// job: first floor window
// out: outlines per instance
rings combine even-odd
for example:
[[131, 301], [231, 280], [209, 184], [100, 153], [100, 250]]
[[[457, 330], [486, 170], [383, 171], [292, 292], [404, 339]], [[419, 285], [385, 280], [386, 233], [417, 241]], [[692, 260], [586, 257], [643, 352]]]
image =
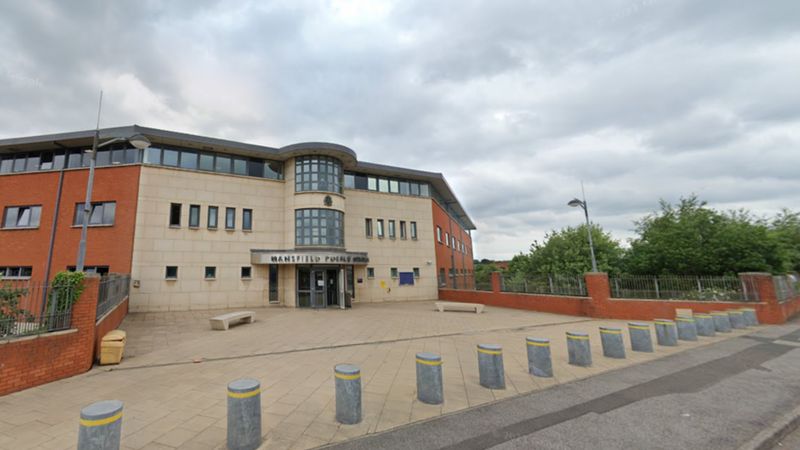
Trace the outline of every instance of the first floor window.
[[28, 266], [13, 266], [11, 267], [0, 267], [0, 278], [8, 279], [21, 278], [30, 278], [32, 275], [32, 267]]
[[368, 267], [367, 270], [367, 278], [374, 278], [375, 274], [374, 272], [374, 268], [370, 267]]
[[178, 267], [176, 266], [166, 266], [165, 277], [167, 279], [177, 279], [178, 277]]
[[372, 223], [372, 219], [370, 218], [366, 218], [365, 221], [365, 234], [367, 238], [371, 238], [372, 236], [372, 227], [373, 229]]
[[442, 243], [442, 232], [441, 227], [437, 226], [436, 229], [437, 242]]
[[242, 228], [244, 230], [252, 230], [252, 209], [243, 209], [243, 213]]
[[208, 209], [207, 225], [208, 229], [217, 229], [218, 225], [218, 206], [209, 206]]
[[227, 208], [226, 207], [226, 211], [225, 226], [226, 230], [231, 230], [235, 229], [235, 208], [229, 208], [231, 207]]
[[170, 212], [169, 225], [175, 227], [179, 227], [181, 224], [181, 213], [182, 205], [179, 203], [171, 203], [170, 208]]
[[420, 269], [418, 267], [414, 267], [413, 269], [413, 273], [415, 278], [419, 278], [420, 276]]
[[250, 266], [245, 266], [241, 267], [241, 278], [244, 279], [251, 279], [252, 277], [252, 267]]
[[189, 227], [198, 228], [200, 223], [200, 205], [190, 205], [189, 218]]
[[296, 238], [295, 245], [304, 246], [335, 246], [339, 247], [344, 245], [344, 214], [340, 211], [330, 209], [326, 209], [308, 208], [310, 209], [299, 209], [295, 211], [295, 226]]
[[391, 269], [390, 267], [390, 275], [392, 279], [398, 278], [398, 270], [396, 267], [392, 267]]
[[[91, 203], [88, 226], [102, 225], [113, 225], [114, 223], [116, 204], [115, 202], [98, 202], [94, 203]], [[73, 225], [82, 225], [85, 212], [84, 210], [85, 204], [83, 203], [76, 204]]]
[[[93, 273], [98, 274], [102, 276], [109, 274], [109, 266], [84, 266], [83, 272], [88, 273]], [[76, 272], [76, 266], [67, 266], [67, 270], [71, 272]]]
[[417, 238], [417, 223], [413, 221], [411, 222], [410, 223], [410, 231], [411, 239], [416, 240]]
[[406, 222], [404, 221], [400, 221], [400, 239], [405, 239], [407, 238], [406, 231]]
[[14, 206], [5, 208], [3, 224], [3, 228], [34, 228], [39, 227], [41, 212], [41, 206]]
[[391, 239], [395, 239], [396, 237], [396, 224], [395, 220], [389, 220], [388, 222], [388, 226], [389, 238]]
[[384, 236], [384, 220], [382, 219], [378, 219], [377, 222], [377, 237], [379, 238], [383, 238]]
[[444, 241], [445, 246], [449, 246], [450, 244], [450, 240], [449, 233], [447, 232], [445, 232], [445, 236]]
[[216, 267], [214, 266], [206, 266], [205, 269], [205, 273], [204, 275], [205, 279], [215, 279], [216, 277]]

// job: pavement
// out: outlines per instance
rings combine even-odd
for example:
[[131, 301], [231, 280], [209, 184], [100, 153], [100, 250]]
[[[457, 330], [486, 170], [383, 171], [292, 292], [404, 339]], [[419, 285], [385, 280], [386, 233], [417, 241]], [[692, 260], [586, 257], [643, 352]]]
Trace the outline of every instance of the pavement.
[[800, 448], [800, 430], [774, 441], [775, 433], [787, 427], [778, 424], [796, 424], [800, 404], [800, 322], [795, 321], [783, 326], [761, 327], [757, 332], [634, 366], [611, 371], [594, 377], [565, 384], [363, 438], [326, 447], [338, 450], [411, 448], [418, 449], [609, 449], [632, 448], [665, 449], [741, 449]]
[[[532, 409], [522, 409], [511, 416], [521, 418], [543, 408], [556, 410], [574, 395], [587, 400], [595, 391], [610, 393], [625, 387], [624, 379], [648, 376], [633, 365], [705, 350], [710, 344], [759, 343], [740, 338], [754, 330], [742, 330], [672, 347], [658, 347], [655, 353], [628, 353], [628, 359], [619, 360], [602, 357], [598, 326], [625, 326], [625, 322], [488, 307], [483, 314], [435, 311], [432, 301], [357, 305], [351, 310], [298, 310], [287, 308], [256, 309], [256, 323], [212, 332], [207, 319], [224, 311], [129, 314], [121, 328], [129, 332], [125, 359], [118, 367], [97, 367], [85, 374], [0, 397], [0, 449], [64, 449], [76, 446], [79, 409], [98, 400], [117, 399], [124, 402], [122, 449], [212, 449], [224, 446], [226, 431], [226, 384], [244, 376], [261, 380], [264, 449], [303, 449], [341, 442], [442, 416], [447, 421], [457, 412], [474, 413], [474, 408], [511, 398], [512, 405], [525, 393], [542, 392], [545, 400]], [[360, 365], [362, 372], [364, 419], [359, 425], [347, 426], [335, 422], [333, 366], [344, 362]], [[414, 354], [423, 350], [442, 354], [446, 403], [437, 407], [416, 401]], [[479, 386], [476, 350], [478, 342], [503, 345], [507, 390], [489, 390]], [[551, 338], [555, 377], [547, 379], [528, 376], [525, 336]], [[582, 331], [590, 334], [594, 365], [587, 369], [566, 364], [566, 331]], [[614, 376], [597, 388], [577, 392], [573, 382], [628, 368], [626, 377]], [[440, 442], [453, 444], [452, 439], [472, 436], [487, 425], [512, 425], [502, 413], [495, 420]], [[563, 385], [569, 395], [553, 395], [552, 387]], [[522, 443], [527, 436], [516, 432], [514, 439]], [[540, 432], [558, 429], [555, 422]], [[586, 413], [573, 421], [595, 417]], [[479, 448], [484, 441], [478, 440], [469, 445]], [[653, 399], [641, 399], [636, 405]]]

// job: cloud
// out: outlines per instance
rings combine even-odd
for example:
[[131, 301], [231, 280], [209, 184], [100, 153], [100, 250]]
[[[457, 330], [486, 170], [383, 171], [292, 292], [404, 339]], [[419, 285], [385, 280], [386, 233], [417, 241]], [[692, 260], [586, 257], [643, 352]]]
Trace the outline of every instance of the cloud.
[[800, 10], [792, 0], [774, 1], [767, 7], [753, 1], [627, 0], [544, 2], [513, 0], [455, 2], [326, 0], [209, 2], [7, 2], [0, 4], [0, 133], [6, 137], [92, 128], [99, 89], [105, 89], [103, 125], [137, 124], [275, 146], [301, 141], [327, 140], [354, 147], [362, 160], [443, 172], [479, 228], [475, 235], [477, 257], [508, 258], [551, 230], [582, 222], [579, 212], [566, 206], [584, 183], [593, 219], [622, 240], [632, 235], [632, 221], [657, 208], [659, 197], [671, 201], [695, 192], [717, 208], [751, 207], [757, 214], [769, 214], [782, 207], [800, 209], [798, 166], [800, 162], [800, 91], [795, 87], [800, 76]]

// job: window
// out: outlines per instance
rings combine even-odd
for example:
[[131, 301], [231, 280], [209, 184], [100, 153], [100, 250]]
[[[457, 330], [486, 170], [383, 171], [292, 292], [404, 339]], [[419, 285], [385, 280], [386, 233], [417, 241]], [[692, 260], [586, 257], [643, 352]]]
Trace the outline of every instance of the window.
[[278, 291], [279, 283], [279, 266], [272, 263], [269, 267], [269, 303], [278, 303], [279, 301]]
[[445, 269], [444, 268], [440, 268], [439, 271], [439, 286], [441, 287], [446, 286], [445, 271]]
[[199, 169], [206, 171], [214, 171], [214, 154], [202, 153], [199, 156]]
[[416, 240], [417, 238], [417, 223], [413, 221], [411, 222], [410, 223], [410, 231], [411, 239]]
[[451, 239], [451, 246], [453, 249], [457, 249], [456, 240], [455, 236], [454, 238], [453, 236]]
[[367, 190], [376, 191], [377, 191], [378, 187], [377, 186], [377, 179], [374, 177], [368, 177], [368, 179]]
[[355, 187], [355, 176], [352, 174], [347, 174], [347, 172], [344, 176], [344, 188], [349, 189], [354, 189]]
[[[91, 204], [91, 208], [88, 225], [92, 226], [113, 225], [114, 223], [116, 202], [97, 202]], [[76, 204], [73, 225], [83, 225], [85, 203]]]
[[14, 266], [10, 267], [0, 267], [0, 278], [5, 279], [19, 279], [21, 278], [26, 279], [32, 277], [32, 267], [26, 266]]
[[438, 225], [436, 228], [437, 241], [440, 243], [442, 243], [442, 231], [440, 227]]
[[231, 173], [231, 158], [227, 156], [216, 155], [215, 160], [215, 171], [223, 173]]
[[242, 229], [248, 231], [252, 230], [252, 209], [243, 209], [242, 225]]
[[444, 244], [449, 247], [450, 243], [449, 233], [447, 232], [445, 232]]
[[181, 223], [181, 211], [182, 205], [178, 203], [170, 203], [170, 212], [169, 225], [173, 227], [180, 227]]
[[208, 229], [217, 229], [218, 225], [218, 206], [209, 206], [208, 209], [207, 225]]
[[176, 266], [166, 266], [165, 278], [169, 280], [172, 279], [177, 279], [178, 277], [178, 267]]
[[[84, 266], [83, 272], [88, 273], [92, 273], [97, 274], [103, 276], [107, 275], [109, 272], [109, 266]], [[76, 271], [76, 266], [68, 266], [67, 269], [68, 271], [72, 272]]]
[[179, 153], [177, 150], [167, 149], [163, 149], [163, 159], [162, 164], [167, 166], [178, 167]]
[[396, 180], [390, 180], [389, 183], [389, 192], [394, 193], [399, 193], [399, 182]]
[[365, 234], [367, 238], [371, 238], [372, 236], [372, 219], [370, 218], [366, 218], [365, 221]]
[[418, 267], [414, 267], [413, 270], [414, 278], [420, 278], [420, 269]]
[[233, 160], [233, 173], [239, 175], [247, 175], [247, 160], [243, 158], [234, 157]]
[[343, 173], [340, 161], [332, 157], [316, 156], [309, 156], [299, 157], [295, 159], [295, 174], [296, 192], [313, 191], [320, 191], [340, 193], [342, 192]]
[[3, 224], [3, 228], [11, 229], [16, 228], [35, 228], [39, 227], [41, 214], [41, 206], [13, 206], [5, 208]]
[[389, 220], [388, 222], [388, 226], [389, 238], [391, 239], [395, 239], [396, 237], [396, 224], [395, 220]]
[[371, 279], [374, 278], [375, 274], [374, 272], [374, 268], [370, 267], [368, 267], [367, 270], [367, 278]]
[[227, 207], [229, 208], [226, 208], [225, 227], [226, 230], [231, 230], [235, 229], [235, 220], [236, 212], [235, 214], [236, 209], [231, 207]]
[[380, 178], [378, 184], [378, 190], [381, 192], [389, 192], [389, 181], [388, 179]]
[[252, 277], [252, 267], [250, 266], [245, 266], [241, 267], [241, 278], [244, 279], [251, 279]]
[[190, 205], [189, 218], [189, 228], [198, 228], [200, 223], [200, 205]]
[[205, 269], [204, 274], [204, 278], [208, 280], [215, 279], [216, 279], [216, 267], [214, 266], [206, 266]]
[[198, 153], [191, 151], [181, 151], [180, 158], [180, 167], [188, 169], [197, 169], [198, 165]]
[[392, 267], [391, 269], [390, 267], [390, 275], [392, 279], [394, 279], [398, 278], [398, 270], [396, 267]]
[[377, 222], [377, 237], [382, 239], [384, 236], [384, 220], [382, 219], [378, 219]]
[[299, 209], [295, 211], [295, 224], [296, 240], [295, 244], [299, 246], [313, 245], [328, 246], [344, 246], [344, 214], [340, 211], [328, 209], [321, 209], [311, 208], [309, 209]]
[[406, 222], [404, 221], [400, 221], [400, 238], [404, 240], [407, 238], [406, 229]]
[[[161, 149], [156, 147], [150, 146], [144, 150], [144, 158], [143, 162], [147, 164], [161, 164]], [[74, 154], [70, 154], [70, 160], [71, 162]], [[70, 168], [72, 166], [70, 161]]]

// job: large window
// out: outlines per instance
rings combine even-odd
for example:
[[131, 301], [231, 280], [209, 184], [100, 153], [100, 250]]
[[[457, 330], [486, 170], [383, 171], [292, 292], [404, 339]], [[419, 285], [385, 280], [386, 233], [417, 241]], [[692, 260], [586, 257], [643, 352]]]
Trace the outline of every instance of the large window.
[[[97, 202], [91, 204], [91, 210], [88, 224], [89, 226], [110, 225], [114, 225], [116, 202]], [[82, 225], [84, 217], [84, 202], [76, 204], [73, 225]]]
[[296, 192], [311, 191], [320, 191], [342, 193], [342, 182], [343, 174], [340, 161], [334, 158], [325, 156], [304, 156], [295, 159], [295, 172]]
[[35, 228], [39, 227], [41, 212], [41, 206], [13, 206], [5, 208], [3, 222], [3, 228]]
[[[162, 165], [187, 169], [249, 176], [273, 179], [283, 179], [283, 162], [266, 160], [258, 158], [248, 158], [213, 152], [203, 152], [199, 153], [195, 150], [166, 147], [162, 148], [151, 146], [143, 151], [143, 162], [147, 164]], [[126, 162], [137, 162], [136, 155], [126, 155]]]
[[300, 209], [295, 211], [296, 222], [295, 226], [296, 238], [296, 245], [301, 246], [311, 245], [328, 246], [344, 246], [344, 214], [339, 211], [327, 209]]
[[415, 196], [430, 197], [430, 188], [427, 183], [408, 180], [381, 177], [363, 174], [353, 173], [347, 172], [344, 177], [344, 187], [349, 189], [368, 190], [410, 196]]

